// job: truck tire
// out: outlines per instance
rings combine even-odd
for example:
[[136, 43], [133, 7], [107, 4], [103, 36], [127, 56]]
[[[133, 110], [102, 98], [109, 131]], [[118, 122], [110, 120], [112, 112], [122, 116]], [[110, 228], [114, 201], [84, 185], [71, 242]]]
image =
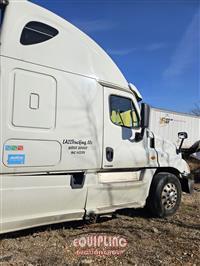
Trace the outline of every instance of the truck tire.
[[153, 215], [154, 216], [162, 218], [165, 217], [172, 215], [176, 212], [180, 205], [182, 192], [181, 187], [181, 185], [179, 179], [173, 174], [165, 172], [162, 172], [155, 175], [151, 183], [149, 195], [147, 199], [146, 205], [148, 209]]

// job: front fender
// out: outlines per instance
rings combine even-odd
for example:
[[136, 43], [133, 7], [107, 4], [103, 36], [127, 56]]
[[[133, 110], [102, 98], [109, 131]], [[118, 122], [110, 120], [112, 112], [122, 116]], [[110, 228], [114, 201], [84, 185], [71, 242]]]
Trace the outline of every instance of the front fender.
[[177, 158], [174, 162], [173, 167], [177, 169], [182, 175], [188, 175], [190, 174], [190, 170], [189, 166], [185, 160], [181, 158]]
[[161, 167], [169, 167], [177, 169], [181, 174], [188, 174], [190, 173], [190, 169], [188, 165], [185, 160], [182, 159], [182, 155], [181, 153], [177, 153], [177, 149], [175, 144], [167, 140], [162, 139], [158, 137], [155, 137], [155, 148], [157, 153], [159, 165]]

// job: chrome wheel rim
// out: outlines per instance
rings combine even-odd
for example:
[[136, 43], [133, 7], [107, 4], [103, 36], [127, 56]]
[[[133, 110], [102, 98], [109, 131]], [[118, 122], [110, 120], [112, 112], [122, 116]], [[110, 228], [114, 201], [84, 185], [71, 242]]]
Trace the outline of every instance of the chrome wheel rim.
[[161, 196], [162, 202], [163, 205], [166, 210], [170, 210], [174, 208], [177, 202], [178, 196], [178, 194], [177, 189], [175, 185], [171, 183], [169, 183], [165, 185], [162, 192]]

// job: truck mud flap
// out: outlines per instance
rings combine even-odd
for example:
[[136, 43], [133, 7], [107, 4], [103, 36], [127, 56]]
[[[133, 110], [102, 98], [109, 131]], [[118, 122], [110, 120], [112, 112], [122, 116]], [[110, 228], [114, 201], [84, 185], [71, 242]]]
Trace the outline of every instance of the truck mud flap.
[[194, 185], [194, 180], [189, 178], [183, 178], [185, 177], [179, 179], [181, 184], [182, 190], [184, 192], [191, 194], [194, 192], [193, 183]]

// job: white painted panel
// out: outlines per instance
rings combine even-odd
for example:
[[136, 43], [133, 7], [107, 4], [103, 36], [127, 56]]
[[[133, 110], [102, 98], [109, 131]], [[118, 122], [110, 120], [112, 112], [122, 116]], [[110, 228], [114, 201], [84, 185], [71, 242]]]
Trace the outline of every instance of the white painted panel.
[[[88, 186], [88, 191], [86, 209], [88, 213], [93, 212], [100, 213], [104, 213], [108, 212], [113, 211], [120, 208], [135, 207], [143, 207], [146, 199], [148, 195], [151, 182], [153, 176], [155, 172], [155, 169], [145, 169], [144, 171], [140, 171], [141, 175], [141, 181], [134, 180], [130, 180], [127, 182], [125, 180], [120, 182], [101, 182], [98, 177], [96, 184]], [[91, 180], [96, 180], [95, 175], [91, 176]], [[119, 173], [112, 173], [114, 179], [114, 175]]]
[[57, 165], [60, 161], [61, 157], [61, 145], [56, 141], [29, 140], [22, 140], [17, 139], [13, 140], [9, 140], [5, 143], [4, 148], [3, 163], [8, 167], [26, 167], [49, 166], [53, 166]]
[[0, 225], [0, 233], [5, 232], [12, 231], [44, 224], [54, 223], [68, 220], [81, 219], [85, 212], [84, 210], [87, 188], [77, 189], [72, 189], [70, 185], [70, 175], [56, 175], [48, 176], [43, 175], [39, 176], [1, 175], [0, 180], [1, 185], [0, 190], [0, 196], [1, 200], [0, 209], [1, 216]]
[[56, 82], [54, 78], [50, 76], [32, 72], [31, 71], [21, 70], [17, 69], [19, 70], [15, 70], [14, 77], [14, 86], [13, 117], [12, 121], [15, 126], [22, 127], [40, 128], [49, 129], [53, 128], [55, 126], [56, 104]]
[[[61, 144], [62, 155], [61, 162], [47, 167], [47, 157], [42, 156], [39, 166], [32, 168], [32, 166], [23, 167], [23, 172], [40, 171], [72, 171], [92, 169], [99, 169], [102, 163], [103, 119], [103, 87], [93, 79], [88, 78], [55, 70], [16, 60], [2, 57], [2, 74], [4, 78], [2, 80], [2, 87], [8, 88], [1, 91], [1, 95], [4, 100], [1, 106], [1, 111], [4, 115], [1, 121], [1, 136], [2, 146], [1, 153], [3, 150], [3, 146], [9, 139], [38, 140], [42, 140], [55, 141]], [[57, 84], [56, 122], [54, 128], [48, 129], [29, 127], [17, 127], [12, 124], [13, 108], [14, 69], [27, 69], [34, 73], [42, 73], [49, 77], [55, 77]], [[2, 152], [2, 164], [0, 168], [1, 173], [14, 173], [22, 171], [22, 167], [9, 167], [5, 166]], [[49, 151], [49, 147], [43, 147], [44, 152], [48, 153], [48, 157], [52, 157], [54, 161], [59, 159], [53, 148]], [[75, 148], [78, 153], [70, 153]], [[41, 151], [37, 151], [39, 157]], [[34, 112], [38, 110], [30, 110]]]

